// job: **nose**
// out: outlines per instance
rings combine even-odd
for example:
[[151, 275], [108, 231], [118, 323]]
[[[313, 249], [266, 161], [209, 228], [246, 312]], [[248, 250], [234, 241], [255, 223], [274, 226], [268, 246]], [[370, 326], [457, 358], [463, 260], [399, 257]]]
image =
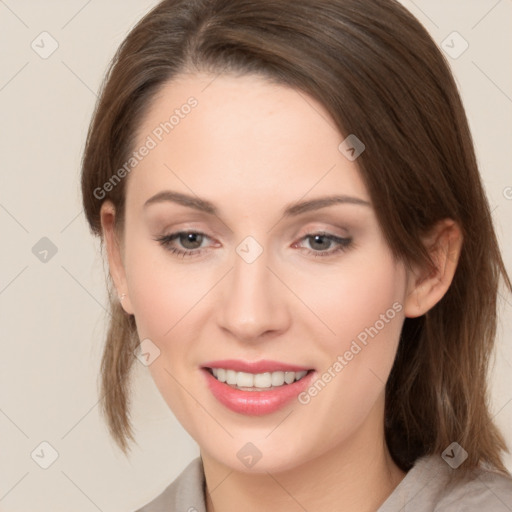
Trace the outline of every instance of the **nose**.
[[291, 319], [287, 300], [286, 289], [269, 268], [265, 250], [256, 260], [250, 263], [236, 255], [233, 269], [226, 277], [223, 283], [222, 291], [218, 306], [218, 324], [221, 329], [230, 333], [232, 337], [245, 342], [252, 342], [257, 341], [281, 334], [289, 328]]

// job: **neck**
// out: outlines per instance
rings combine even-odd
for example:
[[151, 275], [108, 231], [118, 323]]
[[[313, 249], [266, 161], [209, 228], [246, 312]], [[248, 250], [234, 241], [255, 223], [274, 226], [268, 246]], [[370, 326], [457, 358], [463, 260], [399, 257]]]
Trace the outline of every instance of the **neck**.
[[208, 491], [206, 497], [207, 512], [232, 512], [239, 511], [242, 502], [244, 512], [254, 512], [264, 510], [275, 510], [281, 512], [295, 512], [299, 510], [336, 510], [342, 512], [375, 512], [392, 492], [405, 475], [392, 460], [384, 439], [382, 406], [381, 422], [377, 423], [368, 418], [351, 437], [319, 456], [285, 471], [277, 472], [247, 473], [234, 470], [201, 452]]

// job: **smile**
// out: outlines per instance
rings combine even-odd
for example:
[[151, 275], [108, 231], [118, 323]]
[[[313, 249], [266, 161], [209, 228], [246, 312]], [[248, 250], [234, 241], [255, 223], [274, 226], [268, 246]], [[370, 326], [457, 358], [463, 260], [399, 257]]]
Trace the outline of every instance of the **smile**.
[[206, 387], [216, 401], [231, 411], [248, 416], [260, 416], [273, 413], [294, 402], [298, 395], [310, 386], [317, 373], [314, 369], [309, 369], [303, 366], [292, 365], [276, 361], [266, 361], [252, 362], [237, 360], [224, 360], [205, 363], [201, 370], [205, 378]]
[[305, 370], [296, 372], [292, 371], [279, 371], [259, 373], [238, 372], [232, 369], [218, 368], [210, 368], [211, 374], [220, 382], [225, 383], [237, 389], [241, 389], [247, 391], [259, 391], [278, 388], [287, 385], [291, 384], [303, 378], [309, 372]]

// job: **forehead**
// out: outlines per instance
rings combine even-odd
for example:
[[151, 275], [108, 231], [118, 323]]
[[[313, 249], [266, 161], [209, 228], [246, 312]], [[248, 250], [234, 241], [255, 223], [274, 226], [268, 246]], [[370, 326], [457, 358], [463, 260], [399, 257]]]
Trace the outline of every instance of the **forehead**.
[[322, 193], [350, 193], [364, 199], [369, 199], [355, 162], [348, 160], [338, 148], [344, 137], [323, 105], [302, 91], [269, 82], [265, 78], [254, 75], [222, 75], [197, 74], [182, 76], [162, 87], [154, 99], [138, 130], [135, 150], [144, 146], [151, 147], [129, 175], [128, 195], [141, 200], [165, 187], [193, 193], [214, 200], [234, 199], [234, 191], [240, 203], [248, 205], [262, 199], [281, 198], [280, 203], [297, 200], [307, 194]]

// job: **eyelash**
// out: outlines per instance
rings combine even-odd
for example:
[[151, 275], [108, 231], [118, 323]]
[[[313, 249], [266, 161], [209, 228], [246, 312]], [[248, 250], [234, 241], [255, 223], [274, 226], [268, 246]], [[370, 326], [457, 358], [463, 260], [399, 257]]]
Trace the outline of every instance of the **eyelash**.
[[[164, 248], [173, 254], [182, 258], [199, 256], [203, 253], [203, 248], [193, 249], [181, 249], [171, 246], [171, 243], [182, 235], [192, 234], [196, 235], [200, 235], [206, 238], [210, 238], [205, 233], [194, 231], [180, 231], [155, 238]], [[310, 239], [316, 236], [320, 236], [339, 245], [333, 250], [315, 251], [310, 249], [304, 248], [307, 254], [312, 255], [315, 257], [328, 257], [347, 250], [352, 246], [352, 238], [343, 238], [324, 232], [316, 232], [312, 233], [309, 233], [302, 237], [300, 241]]]

